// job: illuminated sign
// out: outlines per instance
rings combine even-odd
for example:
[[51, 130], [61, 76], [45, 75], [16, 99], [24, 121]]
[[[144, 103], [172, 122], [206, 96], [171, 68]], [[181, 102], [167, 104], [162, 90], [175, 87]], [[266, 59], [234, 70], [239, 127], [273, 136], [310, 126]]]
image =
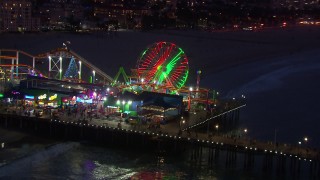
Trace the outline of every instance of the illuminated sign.
[[53, 100], [57, 98], [57, 94], [53, 94], [55, 95], [49, 97], [49, 100]]
[[92, 99], [85, 100], [78, 97], [76, 99], [77, 102], [88, 103], [92, 103]]
[[25, 99], [34, 99], [34, 96], [25, 95]]
[[10, 92], [15, 95], [20, 94], [20, 92], [14, 91]]
[[45, 94], [41, 95], [37, 98], [40, 100], [48, 98], [47, 97], [47, 95]]
[[3, 98], [4, 96], [4, 95], [0, 93], [0, 98]]

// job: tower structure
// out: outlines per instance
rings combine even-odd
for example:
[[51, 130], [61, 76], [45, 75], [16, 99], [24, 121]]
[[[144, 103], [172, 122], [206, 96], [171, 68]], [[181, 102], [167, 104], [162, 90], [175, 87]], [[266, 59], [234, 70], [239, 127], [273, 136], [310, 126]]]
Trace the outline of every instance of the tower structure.
[[72, 55], [67, 71], [66, 69], [66, 73], [64, 75], [64, 79], [77, 79], [79, 77], [79, 73], [77, 65], [75, 61], [75, 59]]
[[198, 70], [197, 73], [197, 82], [196, 89], [197, 93], [196, 94], [196, 98], [198, 98], [199, 94], [198, 93], [200, 85], [200, 80], [201, 70]]

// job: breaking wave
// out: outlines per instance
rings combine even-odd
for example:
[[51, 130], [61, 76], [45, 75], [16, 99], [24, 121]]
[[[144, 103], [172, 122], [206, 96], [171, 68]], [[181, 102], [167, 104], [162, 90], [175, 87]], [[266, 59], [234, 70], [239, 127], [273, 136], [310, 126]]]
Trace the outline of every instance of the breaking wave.
[[23, 157], [5, 165], [0, 168], [0, 178], [2, 178], [14, 176], [16, 177], [20, 174], [22, 175], [26, 170], [51, 158], [57, 157], [59, 155], [63, 153], [79, 146], [81, 144], [74, 142], [65, 142], [67, 143], [62, 143], [53, 145], [40, 150], [28, 156]]

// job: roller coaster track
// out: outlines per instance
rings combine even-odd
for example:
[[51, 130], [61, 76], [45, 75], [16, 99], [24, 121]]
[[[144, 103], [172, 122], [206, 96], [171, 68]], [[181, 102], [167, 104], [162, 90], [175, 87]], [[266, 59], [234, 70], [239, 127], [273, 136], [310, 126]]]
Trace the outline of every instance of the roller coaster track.
[[[112, 81], [113, 83], [113, 78], [101, 70], [84, 58], [75, 52], [69, 49], [65, 48], [58, 48], [56, 49], [50, 51], [50, 52], [39, 54], [35, 56], [30, 54], [23, 51], [10, 49], [0, 49], [0, 52], [13, 52], [17, 53], [18, 52], [29, 57], [34, 58], [36, 59], [34, 60], [46, 58], [51, 54], [60, 53], [65, 53], [75, 57], [75, 58], [79, 60], [85, 65], [89, 68], [93, 70], [99, 75], [107, 81], [111, 83]], [[0, 58], [8, 59], [15, 58], [17, 57], [13, 56], [1, 56]]]
[[[38, 74], [43, 74], [38, 70], [36, 69], [31, 66], [24, 64], [4, 64], [6, 65], [0, 64], [0, 68], [10, 67], [11, 69], [11, 67], [15, 68], [19, 67], [17, 68], [26, 68], [30, 70], [32, 70]], [[45, 77], [47, 76], [42, 76]]]
[[113, 82], [113, 78], [108, 75], [98, 68], [92, 64], [84, 58], [79, 55], [73, 51], [70, 50], [70, 53], [74, 55], [74, 57], [75, 57], [80, 60], [87, 66], [92, 69], [96, 71], [96, 73], [103, 77], [105, 79], [109, 82], [111, 82], [109, 83]]
[[79, 60], [85, 65], [89, 68], [93, 70], [99, 75], [106, 80], [111, 83], [112, 81], [113, 83], [113, 78], [108, 75], [94, 65], [84, 58], [75, 52], [69, 49], [63, 48], [59, 48], [55, 49], [46, 54], [41, 54], [37, 56], [43, 58], [48, 57], [49, 54], [61, 53], [62, 52], [70, 55], [75, 57], [75, 58]]
[[[14, 53], [18, 52], [22, 54], [32, 58], [35, 58], [40, 59], [38, 58], [42, 58], [44, 57], [40, 57], [34, 56], [26, 52], [20, 50], [8, 49], [0, 49], [0, 52], [16, 52]], [[5, 56], [2, 57], [5, 58]], [[14, 58], [16, 58], [15, 56]]]

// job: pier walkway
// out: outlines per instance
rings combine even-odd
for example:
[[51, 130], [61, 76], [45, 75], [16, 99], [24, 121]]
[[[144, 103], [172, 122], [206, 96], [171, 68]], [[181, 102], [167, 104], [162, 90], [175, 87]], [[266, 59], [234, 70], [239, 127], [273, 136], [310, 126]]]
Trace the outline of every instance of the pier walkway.
[[[160, 128], [155, 129], [151, 129], [146, 125], [132, 125], [124, 123], [121, 123], [121, 126], [119, 128], [119, 120], [113, 119], [108, 120], [104, 119], [92, 119], [92, 121], [89, 121], [89, 125], [101, 126], [132, 131], [135, 131], [139, 133], [147, 133], [153, 134], [156, 136], [163, 137], [180, 138], [187, 139], [190, 141], [196, 141], [208, 144], [212, 143], [218, 144], [222, 146], [224, 145], [228, 146], [239, 147], [239, 150], [247, 149], [249, 150], [260, 151], [268, 153], [272, 153], [291, 157], [293, 156], [302, 160], [309, 161], [316, 160], [320, 160], [320, 151], [312, 148], [296, 146], [282, 143], [276, 144], [273, 143], [254, 140], [248, 137], [230, 137], [222, 134], [220, 135], [209, 135], [206, 133], [196, 132], [188, 133], [187, 131], [183, 131], [179, 133], [179, 123], [169, 123], [165, 125], [160, 125]], [[72, 122], [70, 119], [65, 122]]]
[[[80, 115], [72, 115], [68, 117], [66, 113], [61, 115], [58, 117], [51, 117], [47, 115], [42, 116], [41, 119], [59, 123], [69, 123], [80, 126], [92, 126], [98, 128], [107, 128], [120, 131], [125, 131], [135, 133], [146, 134], [154, 136], [156, 138], [165, 138], [182, 139], [203, 144], [204, 146], [217, 145], [222, 147], [225, 146], [231, 147], [239, 151], [255, 151], [260, 153], [264, 153], [297, 158], [297, 159], [311, 162], [320, 160], [320, 151], [316, 149], [302, 146], [292, 145], [281, 143], [275, 144], [273, 143], [254, 140], [247, 136], [241, 137], [230, 137], [223, 133], [217, 134], [207, 133], [194, 130], [189, 131], [187, 126], [183, 129], [180, 121], [172, 121], [165, 124], [160, 124], [160, 127], [151, 127], [150, 124], [131, 124], [124, 122], [124, 118], [111, 116], [107, 118], [104, 116], [100, 118], [85, 119], [81, 119]], [[3, 115], [11, 112], [4, 112], [2, 108], [0, 112]], [[208, 120], [203, 120], [203, 122], [208, 122]]]

